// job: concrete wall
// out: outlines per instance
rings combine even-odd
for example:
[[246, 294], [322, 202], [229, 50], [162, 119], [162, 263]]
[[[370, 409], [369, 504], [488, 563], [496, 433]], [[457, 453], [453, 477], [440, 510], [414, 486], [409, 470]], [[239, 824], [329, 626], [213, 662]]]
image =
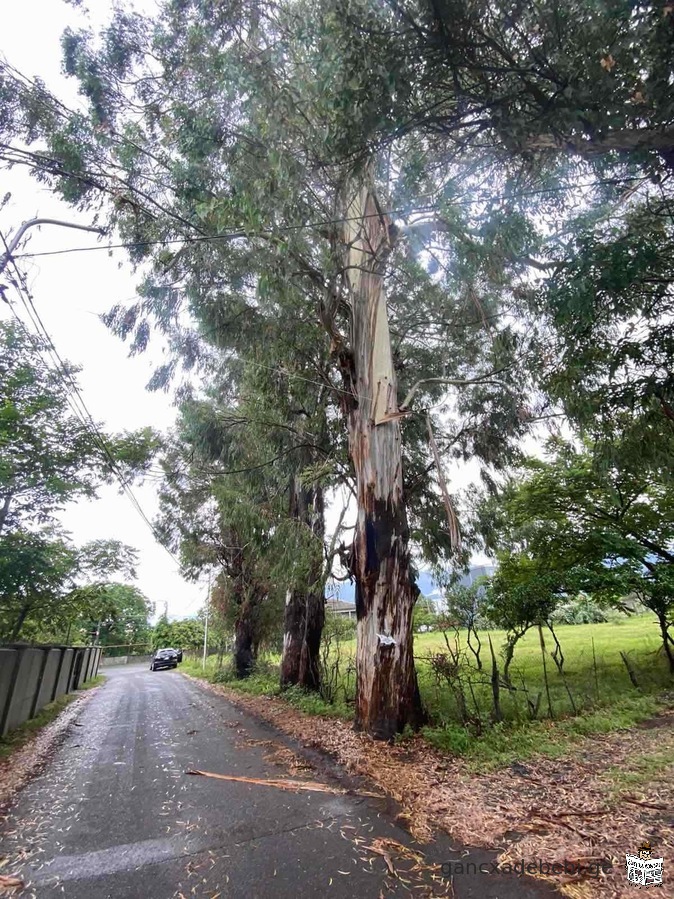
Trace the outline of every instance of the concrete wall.
[[54, 687], [54, 691], [52, 695], [52, 701], [67, 693], [74, 653], [73, 649], [69, 648], [63, 648], [62, 654], [62, 658], [60, 662], [60, 669]]
[[44, 653], [39, 649], [26, 648], [19, 651], [18, 669], [15, 681], [15, 687], [10, 697], [5, 726], [8, 731], [13, 729], [31, 717], [34, 699], [39, 686], [39, 679]]
[[91, 648], [88, 647], [77, 651], [82, 654], [82, 659], [74, 685], [76, 689], [80, 689], [86, 681], [87, 677], [89, 661], [91, 653]]
[[101, 651], [99, 647], [86, 648], [54, 647], [50, 646], [32, 647], [17, 645], [0, 646], [0, 737], [36, 715], [44, 706], [73, 689], [77, 689], [97, 674]]
[[111, 657], [103, 656], [100, 661], [100, 667], [109, 667], [130, 664], [142, 664], [149, 665], [153, 657], [152, 655], [146, 654], [141, 655], [134, 655]]
[[44, 652], [43, 666], [44, 665], [40, 684], [36, 696], [35, 706], [33, 714], [35, 714], [46, 705], [52, 701], [52, 696], [57, 677], [59, 662], [62, 655], [62, 650], [55, 648]]

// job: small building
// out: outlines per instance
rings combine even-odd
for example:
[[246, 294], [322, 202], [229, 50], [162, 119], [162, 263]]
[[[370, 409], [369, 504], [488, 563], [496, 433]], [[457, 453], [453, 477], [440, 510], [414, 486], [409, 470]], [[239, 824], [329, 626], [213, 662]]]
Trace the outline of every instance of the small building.
[[326, 611], [330, 613], [341, 617], [345, 617], [351, 620], [356, 618], [356, 608], [354, 603], [347, 602], [336, 598], [331, 598], [326, 600]]

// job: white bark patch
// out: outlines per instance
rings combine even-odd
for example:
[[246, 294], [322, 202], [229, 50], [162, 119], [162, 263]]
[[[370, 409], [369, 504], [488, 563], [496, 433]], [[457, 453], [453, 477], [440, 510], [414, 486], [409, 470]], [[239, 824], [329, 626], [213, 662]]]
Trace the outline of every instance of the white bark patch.
[[381, 646], [396, 646], [396, 641], [391, 635], [378, 633], [377, 637]]
[[[379, 278], [376, 288], [378, 294], [371, 308], [370, 331], [372, 342], [372, 348], [367, 382], [372, 393], [369, 399], [371, 403], [371, 417], [377, 425], [388, 420], [388, 416], [397, 412], [397, 391], [392, 357], [386, 298]], [[355, 195], [349, 207], [347, 228], [349, 276], [349, 282], [354, 295], [360, 290], [363, 273], [373, 267], [373, 255], [380, 247], [371, 247], [367, 238], [366, 229], [369, 189], [364, 185]]]
[[372, 414], [375, 424], [382, 422], [389, 413], [397, 411], [396, 407], [395, 384], [386, 301], [383, 289], [379, 295], [374, 311], [375, 318], [373, 330], [374, 340], [370, 382], [375, 388], [375, 399]]

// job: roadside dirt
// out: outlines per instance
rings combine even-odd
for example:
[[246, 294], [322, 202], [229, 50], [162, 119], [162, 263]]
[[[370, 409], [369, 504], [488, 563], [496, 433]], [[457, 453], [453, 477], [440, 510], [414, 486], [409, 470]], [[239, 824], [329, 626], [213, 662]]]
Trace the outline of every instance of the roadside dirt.
[[95, 692], [97, 688], [92, 688], [75, 699], [50, 723], [42, 728], [33, 735], [21, 746], [4, 758], [0, 759], [0, 818], [4, 816], [19, 790], [42, 770], [80, 714], [84, 706]]
[[[366, 777], [400, 804], [399, 818], [419, 841], [430, 841], [435, 831], [441, 830], [460, 843], [497, 851], [501, 867], [538, 860], [549, 865], [572, 862], [587, 869], [582, 877], [541, 877], [571, 899], [587, 899], [598, 896], [614, 899], [643, 899], [643, 888], [627, 883], [624, 854], [633, 853], [644, 839], [653, 845], [653, 857], [665, 859], [663, 885], [655, 891], [660, 898], [674, 896], [674, 710], [638, 727], [607, 735], [593, 735], [574, 745], [566, 757], [559, 759], [537, 758], [486, 774], [472, 774], [461, 760], [437, 753], [420, 737], [392, 746], [356, 733], [346, 721], [303, 714], [277, 698], [246, 696], [226, 687], [198, 682], [225, 697], [233, 704], [264, 720], [302, 745], [328, 754], [350, 774]], [[660, 759], [654, 774], [642, 776], [646, 784], [626, 777], [642, 774], [649, 755]], [[610, 873], [596, 872], [600, 864], [613, 867]], [[290, 770], [298, 771], [297, 760]]]

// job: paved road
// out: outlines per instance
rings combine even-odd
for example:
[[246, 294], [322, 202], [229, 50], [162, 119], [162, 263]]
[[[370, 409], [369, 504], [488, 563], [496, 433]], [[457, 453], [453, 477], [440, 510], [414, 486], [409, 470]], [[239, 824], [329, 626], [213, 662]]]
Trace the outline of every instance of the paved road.
[[[288, 768], [297, 748], [274, 731], [238, 711], [223, 698], [174, 673], [127, 667], [107, 670], [108, 681], [89, 700], [46, 771], [24, 790], [2, 828], [2, 855], [12, 859], [2, 872], [20, 871], [29, 886], [23, 896], [113, 899], [253, 899], [311, 897], [380, 899], [397, 895], [434, 896], [453, 895], [437, 878], [439, 863], [459, 858], [447, 843], [415, 848], [408, 834], [394, 824], [390, 804], [383, 800], [315, 792], [287, 792], [274, 788], [186, 775], [191, 768], [256, 778], [305, 777], [333, 786], [344, 786], [328, 770]], [[454, 883], [456, 899], [479, 899], [551, 895], [515, 878], [476, 876]], [[391, 876], [385, 857], [365, 847], [387, 848], [383, 838], [427, 853], [423, 864], [396, 848], [390, 856], [404, 880]], [[488, 858], [480, 853], [469, 856], [479, 862]]]

